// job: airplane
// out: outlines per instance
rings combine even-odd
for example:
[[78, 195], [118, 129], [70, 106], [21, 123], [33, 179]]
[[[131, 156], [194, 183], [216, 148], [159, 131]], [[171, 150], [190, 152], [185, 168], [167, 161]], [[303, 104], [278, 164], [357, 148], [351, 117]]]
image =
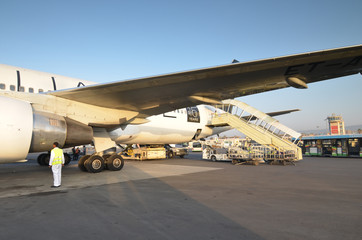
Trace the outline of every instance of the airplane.
[[223, 100], [289, 87], [304, 89], [311, 83], [344, 76], [362, 73], [362, 45], [346, 47], [241, 63], [236, 61], [230, 64], [201, 69], [101, 84], [83, 80], [6, 65], [0, 65], [0, 105], [2, 115], [0, 119], [0, 163], [21, 161], [31, 152], [51, 151], [53, 141], [58, 141], [63, 148], [93, 143], [97, 153], [81, 161], [80, 168], [92, 172], [100, 172], [105, 165], [111, 170], [120, 170], [123, 166], [123, 160], [117, 153], [103, 159], [103, 152], [117, 144], [158, 144], [188, 142], [192, 139], [198, 139], [226, 131], [228, 127], [218, 128], [209, 126], [210, 116], [216, 110], [211, 105], [219, 103]]

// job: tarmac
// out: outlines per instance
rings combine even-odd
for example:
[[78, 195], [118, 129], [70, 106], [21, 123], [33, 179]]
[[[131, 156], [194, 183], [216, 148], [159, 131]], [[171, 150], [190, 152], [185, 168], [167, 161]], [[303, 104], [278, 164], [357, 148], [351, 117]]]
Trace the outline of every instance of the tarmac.
[[323, 158], [307, 157], [295, 165], [280, 166], [262, 164], [258, 166], [244, 165], [235, 166], [228, 162], [213, 162], [202, 160], [200, 154], [192, 153], [184, 159], [177, 158], [164, 160], [144, 161], [126, 161], [124, 168], [119, 172], [104, 171], [96, 174], [81, 172], [74, 161], [63, 169], [62, 187], [52, 190], [52, 176], [50, 168], [38, 166], [36, 162], [6, 164], [0, 165], [0, 239], [200, 239], [362, 239], [362, 159], [354, 158]]

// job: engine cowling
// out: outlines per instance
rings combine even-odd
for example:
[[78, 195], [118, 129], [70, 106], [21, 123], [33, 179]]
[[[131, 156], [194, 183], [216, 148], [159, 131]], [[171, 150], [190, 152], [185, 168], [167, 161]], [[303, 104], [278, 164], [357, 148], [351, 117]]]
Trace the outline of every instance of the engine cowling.
[[91, 127], [71, 119], [51, 113], [45, 112], [33, 111], [31, 104], [27, 102], [15, 99], [4, 97], [0, 97], [1, 116], [0, 121], [0, 132], [2, 136], [0, 140], [0, 163], [8, 162], [12, 162], [25, 159], [29, 152], [41, 152], [51, 150], [53, 142], [58, 142], [61, 147], [67, 147], [88, 144], [92, 142], [93, 136], [93, 131]]
[[51, 149], [54, 142], [58, 142], [61, 147], [68, 147], [80, 145], [88, 144], [92, 142], [93, 134], [92, 128], [86, 125], [71, 119], [54, 114], [45, 112], [39, 112], [37, 111], [33, 113], [33, 126], [32, 139], [30, 148], [29, 152], [37, 152], [48, 151]]
[[0, 132], [1, 136], [0, 141], [0, 163], [12, 162], [20, 160], [25, 159], [28, 153], [32, 137], [33, 121], [33, 111], [30, 103], [6, 97], [0, 96], [0, 107], [1, 111], [0, 124]]

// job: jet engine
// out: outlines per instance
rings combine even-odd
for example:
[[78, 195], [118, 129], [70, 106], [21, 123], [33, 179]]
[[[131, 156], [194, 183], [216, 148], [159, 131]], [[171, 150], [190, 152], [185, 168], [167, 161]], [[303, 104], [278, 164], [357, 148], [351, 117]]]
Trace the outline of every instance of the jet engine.
[[71, 119], [51, 113], [46, 112], [34, 111], [30, 103], [25, 101], [0, 96], [0, 103], [1, 112], [0, 123], [0, 131], [1, 135], [0, 142], [0, 163], [9, 162], [14, 162], [20, 160], [25, 159], [29, 152], [39, 152], [51, 150], [53, 142], [58, 142], [63, 147], [67, 147], [92, 143], [93, 133], [92, 128], [86, 125]]

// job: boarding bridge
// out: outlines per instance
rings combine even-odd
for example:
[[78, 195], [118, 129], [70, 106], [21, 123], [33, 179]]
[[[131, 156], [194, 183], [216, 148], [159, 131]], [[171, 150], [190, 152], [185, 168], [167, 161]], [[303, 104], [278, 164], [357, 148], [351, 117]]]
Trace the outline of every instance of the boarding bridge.
[[[294, 156], [292, 159], [294, 161], [302, 159], [302, 151], [297, 145], [297, 141], [301, 135], [301, 134], [283, 125], [277, 120], [262, 112], [242, 102], [235, 100], [224, 100], [221, 105], [216, 105], [216, 107], [224, 111], [223, 113], [215, 113], [212, 122], [212, 126], [226, 126], [228, 125], [236, 129], [258, 143], [268, 147], [270, 156], [274, 156], [282, 154], [286, 156]], [[291, 160], [291, 157], [284, 159], [286, 160]], [[293, 141], [290, 139], [296, 139]]]

